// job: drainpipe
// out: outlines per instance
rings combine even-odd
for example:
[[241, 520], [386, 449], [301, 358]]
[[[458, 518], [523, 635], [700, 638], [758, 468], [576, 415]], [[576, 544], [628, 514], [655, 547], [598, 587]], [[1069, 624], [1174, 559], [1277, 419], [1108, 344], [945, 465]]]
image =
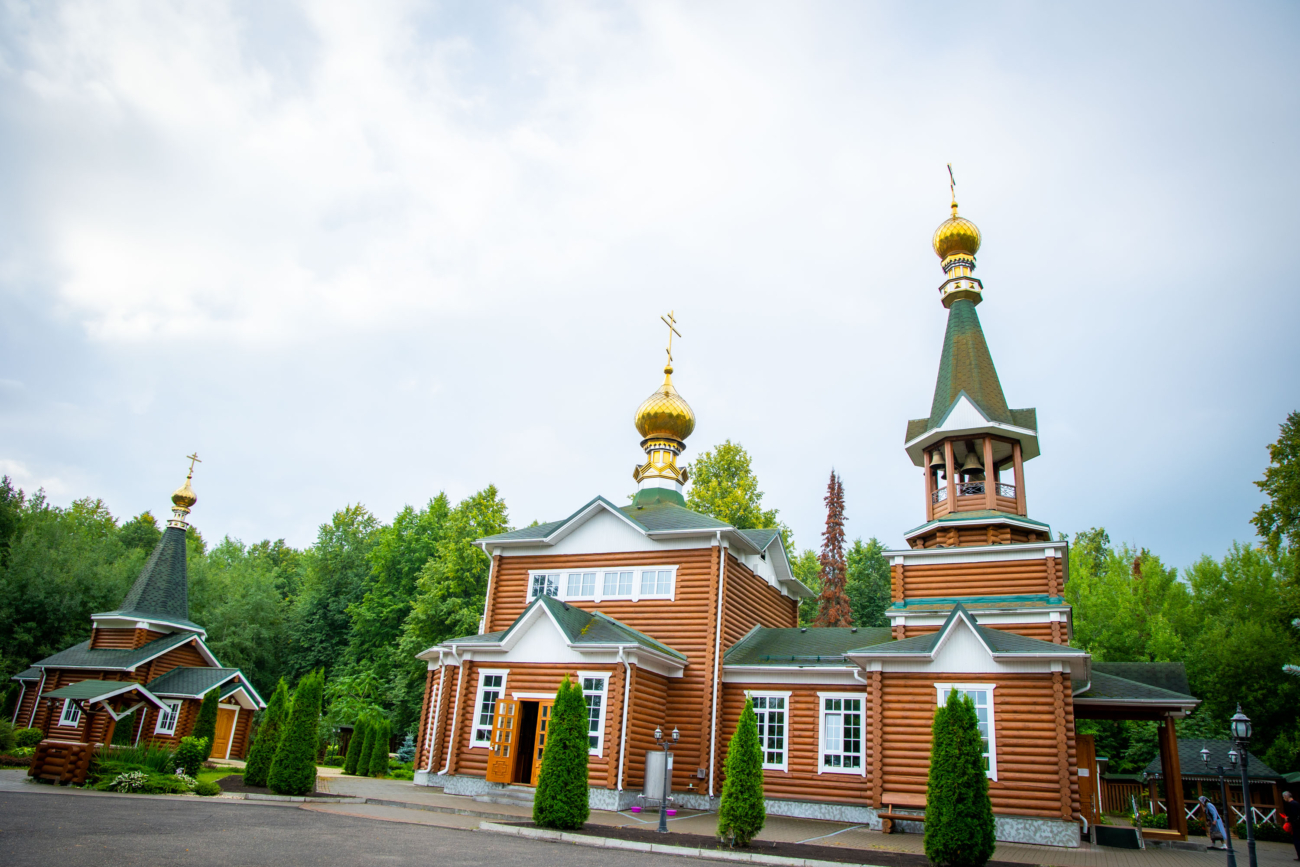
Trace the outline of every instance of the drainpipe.
[[488, 551], [486, 545], [482, 545], [482, 550], [490, 559], [489, 570], [489, 574], [486, 585], [485, 592], [484, 610], [479, 622], [479, 634], [487, 632], [487, 623], [486, 623], [488, 608], [491, 599], [492, 587], [492, 580], [494, 576], [495, 566], [495, 558]]
[[428, 751], [428, 761], [424, 770], [427, 774], [432, 771], [433, 757], [433, 741], [434, 733], [438, 731], [438, 724], [445, 681], [446, 667], [442, 663], [441, 651], [439, 661], [440, 675], [435, 705], [426, 731], [426, 747]]
[[623, 686], [624, 694], [620, 735], [620, 744], [618, 774], [616, 785], [619, 792], [623, 791], [624, 768], [627, 732], [627, 722], [630, 693], [630, 665], [625, 657], [625, 648], [620, 646], [618, 652], [618, 661], [623, 664], [625, 677]]
[[41, 700], [46, 677], [47, 670], [43, 667], [41, 667], [42, 675], [41, 680], [38, 686], [36, 697], [31, 714], [29, 718], [28, 728], [34, 727], [34, 720]]
[[11, 722], [16, 728], [17, 726], [18, 716], [20, 711], [21, 705], [25, 696], [25, 689], [26, 691], [25, 681], [20, 681], [20, 695], [16, 705], [15, 704], [14, 713]]
[[718, 693], [721, 667], [720, 660], [721, 627], [724, 597], [723, 593], [725, 576], [726, 552], [722, 544], [722, 531], [718, 530], [717, 537], [720, 564], [718, 580], [718, 609], [715, 628], [715, 644], [713, 662], [713, 686], [710, 735], [708, 781], [708, 796], [712, 799], [714, 792], [714, 779], [716, 738]]
[[[452, 655], [456, 660], [458, 671], [456, 700], [453, 710], [453, 725], [455, 725], [458, 717], [460, 695], [463, 690], [463, 660], [458, 654], [457, 650], [454, 647], [451, 651]], [[448, 749], [444, 766], [437, 774], [441, 776], [446, 774], [449, 768], [451, 755], [451, 745], [449, 736]]]

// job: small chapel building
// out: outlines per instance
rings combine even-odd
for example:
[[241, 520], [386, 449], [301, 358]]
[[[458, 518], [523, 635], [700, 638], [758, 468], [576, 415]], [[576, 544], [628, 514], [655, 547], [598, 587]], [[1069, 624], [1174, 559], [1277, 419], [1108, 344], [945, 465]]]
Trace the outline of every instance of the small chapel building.
[[91, 638], [37, 662], [13, 677], [22, 687], [12, 720], [15, 726], [39, 728], [48, 739], [88, 744], [164, 744], [173, 748], [192, 731], [204, 696], [213, 689], [220, 689], [216, 732], [211, 755], [215, 758], [242, 759], [246, 753], [254, 713], [266, 704], [239, 668], [224, 668], [205, 643], [206, 630], [189, 619], [185, 518], [197, 500], [191, 485], [193, 463], [184, 485], [172, 495], [173, 515], [143, 569], [117, 610], [91, 615]]
[[[1081, 830], [1099, 819], [1098, 778], [1090, 740], [1076, 733], [1079, 718], [1157, 720], [1164, 766], [1179, 774], [1173, 721], [1194, 709], [1198, 699], [1145, 678], [1140, 663], [1109, 674], [1071, 643], [1067, 542], [1053, 541], [1049, 525], [1029, 516], [1024, 465], [1040, 454], [1035, 410], [1008, 407], [975, 309], [984, 286], [973, 274], [981, 234], [973, 223], [957, 214], [956, 198], [932, 241], [946, 276], [938, 291], [949, 317], [930, 414], [907, 423], [904, 449], [922, 477], [925, 521], [904, 535], [908, 548], [890, 552], [892, 596], [888, 628], [800, 628], [798, 604], [814, 594], [795, 578], [776, 529], [740, 529], [685, 507], [688, 468], [677, 465], [696, 418], [672, 383], [671, 351], [662, 386], [640, 406], [634, 419], [647, 460], [632, 472], [639, 489], [626, 506], [597, 496], [565, 519], [478, 540], [492, 562], [480, 634], [447, 641], [418, 654], [428, 665], [414, 782], [464, 794], [535, 784], [556, 688], [566, 674], [582, 685], [588, 708], [590, 804], [593, 808], [624, 809], [640, 793], [656, 727], [681, 731], [671, 771], [673, 795], [688, 808], [717, 808], [726, 750], [747, 696], [754, 700], [764, 757], [764, 788], [769, 814], [915, 827], [924, 809], [933, 713], [953, 689], [969, 695], [977, 708], [998, 840], [1078, 846]], [[1171, 829], [1186, 834], [1181, 782], [1170, 782]]]

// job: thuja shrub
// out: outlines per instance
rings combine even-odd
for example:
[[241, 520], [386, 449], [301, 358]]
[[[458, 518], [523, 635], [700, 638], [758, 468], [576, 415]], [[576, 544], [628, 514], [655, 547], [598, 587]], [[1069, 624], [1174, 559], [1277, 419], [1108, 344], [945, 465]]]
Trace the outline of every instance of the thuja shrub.
[[289, 718], [273, 760], [268, 780], [269, 788], [278, 795], [304, 795], [314, 791], [316, 778], [315, 758], [318, 736], [318, 729], [323, 691], [323, 672], [317, 671], [304, 676], [297, 685]]
[[936, 867], [981, 867], [991, 858], [995, 847], [995, 826], [983, 761], [983, 747], [974, 706], [969, 697], [955, 689], [950, 691], [946, 704], [936, 709], [932, 729], [932, 743], [924, 825], [925, 854]]
[[751, 840], [765, 825], [765, 810], [762, 769], [762, 751], [759, 741], [756, 718], [751, 699], [747, 698], [736, 729], [729, 744], [725, 761], [725, 776], [718, 816], [718, 834], [736, 846], [748, 846]]
[[342, 771], [346, 774], [358, 774], [358, 766], [366, 735], [366, 731], [369, 725], [365, 719], [359, 719], [354, 726], [349, 742]]
[[183, 737], [175, 755], [175, 763], [177, 771], [183, 771], [188, 777], [196, 778], [210, 749], [206, 738], [191, 737]]
[[580, 829], [589, 816], [588, 764], [588, 714], [581, 687], [566, 675], [559, 688], [548, 725], [546, 741], [533, 808], [533, 819], [537, 826], [565, 830]]
[[15, 744], [17, 748], [34, 747], [43, 739], [43, 732], [38, 728], [22, 728], [14, 731]]
[[380, 721], [376, 726], [373, 745], [368, 767], [368, 774], [373, 777], [381, 777], [387, 775], [389, 767], [389, 755], [388, 750], [391, 728], [391, 723], [387, 721]]
[[366, 722], [366, 727], [358, 759], [356, 773], [360, 775], [368, 775], [375, 741], [378, 733], [378, 721], [371, 720]]
[[218, 713], [219, 692], [218, 688], [213, 688], [204, 697], [191, 735], [196, 738], [206, 739], [208, 744], [207, 751], [203, 757], [204, 762], [210, 757], [212, 744], [215, 742], [216, 725]]
[[281, 678], [270, 700], [249, 752], [243, 777], [246, 784], [251, 786], [266, 787], [271, 766], [288, 718], [290, 702], [288, 686], [285, 680]]

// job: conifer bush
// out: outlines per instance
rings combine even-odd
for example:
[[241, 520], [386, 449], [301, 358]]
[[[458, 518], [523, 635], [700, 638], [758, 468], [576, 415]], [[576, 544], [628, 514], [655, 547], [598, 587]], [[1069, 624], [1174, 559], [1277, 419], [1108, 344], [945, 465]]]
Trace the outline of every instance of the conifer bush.
[[588, 761], [588, 713], [580, 685], [566, 676], [559, 688], [548, 725], [546, 741], [533, 808], [533, 822], [540, 827], [568, 830], [580, 829], [589, 816]]
[[358, 775], [368, 776], [376, 736], [379, 723], [375, 719], [366, 722], [366, 727], [358, 759], [356, 771]]
[[350, 738], [343, 768], [344, 774], [357, 774], [359, 770], [358, 766], [360, 757], [363, 753], [363, 748], [369, 723], [364, 719], [359, 719], [355, 724]]
[[288, 718], [291, 703], [287, 682], [281, 678], [272, 696], [249, 752], [243, 777], [245, 784], [252, 786], [266, 787], [271, 766]]
[[38, 728], [22, 728], [14, 730], [14, 735], [17, 748], [35, 747], [44, 737], [43, 732]]
[[950, 691], [946, 704], [936, 709], [932, 730], [932, 743], [924, 825], [925, 854], [936, 867], [982, 867], [992, 856], [996, 845], [994, 820], [982, 758], [983, 750], [975, 707], [970, 698], [954, 689]]
[[368, 774], [373, 777], [382, 777], [387, 775], [389, 768], [389, 755], [388, 750], [391, 728], [391, 722], [381, 720], [376, 725], [373, 745], [368, 767]]
[[725, 760], [725, 776], [718, 816], [718, 836], [731, 840], [732, 846], [748, 846], [753, 837], [764, 827], [766, 818], [763, 787], [762, 754], [752, 699], [747, 698], [737, 728], [730, 741]]
[[297, 685], [289, 718], [274, 757], [268, 779], [269, 788], [278, 795], [305, 795], [314, 791], [316, 778], [315, 760], [324, 681], [323, 670], [304, 675]]
[[210, 757], [212, 746], [215, 740], [219, 694], [218, 688], [213, 688], [204, 696], [191, 736], [198, 739], [207, 739], [207, 751], [203, 757], [204, 762]]
[[182, 771], [190, 778], [196, 778], [205, 760], [205, 756], [210, 753], [210, 747], [205, 738], [198, 738], [190, 736], [182, 738], [179, 748], [175, 751], [174, 762], [177, 770]]

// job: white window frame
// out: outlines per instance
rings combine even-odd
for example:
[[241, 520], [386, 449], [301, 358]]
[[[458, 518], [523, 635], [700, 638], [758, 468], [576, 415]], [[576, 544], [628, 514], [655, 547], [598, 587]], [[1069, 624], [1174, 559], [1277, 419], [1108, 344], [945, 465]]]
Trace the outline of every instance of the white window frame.
[[[817, 716], [818, 738], [817, 771], [819, 775], [824, 773], [845, 774], [865, 777], [867, 761], [867, 697], [865, 693], [834, 692], [818, 692]], [[824, 758], [827, 753], [825, 719], [826, 714], [825, 703], [826, 699], [851, 699], [859, 701], [860, 731], [859, 741], [860, 747], [859, 768], [852, 768], [826, 766]], [[834, 711], [839, 714], [844, 711]]]
[[[589, 755], [594, 756], [599, 756], [603, 754], [604, 740], [609, 699], [609, 690], [610, 672], [583, 672], [579, 671], [577, 675], [579, 683], [583, 685], [584, 706], [588, 723]], [[597, 735], [598, 739], [595, 747], [590, 747], [590, 710], [585, 703], [588, 692], [585, 686], [584, 679], [597, 679], [602, 681], [602, 690], [598, 692], [594, 690], [590, 694], [598, 694], [602, 697], [599, 715]]]
[[762, 769], [784, 772], [788, 771], [790, 742], [789, 741], [792, 692], [766, 691], [751, 691], [747, 693], [751, 699], [782, 699], [783, 705], [780, 711], [783, 715], [781, 726], [781, 751], [782, 761], [778, 763], [769, 763], [766, 758], [769, 751], [766, 740], [767, 715], [772, 709], [755, 707], [755, 713], [758, 718], [759, 745], [763, 755]]
[[155, 734], [173, 735], [176, 729], [182, 704], [181, 700], [164, 700], [163, 704], [170, 708], [170, 711], [159, 710], [155, 730]]
[[63, 703], [58, 724], [61, 727], [77, 728], [81, 722], [82, 713], [80, 708], [73, 699], [66, 698]]
[[988, 751], [987, 756], [989, 764], [986, 775], [990, 780], [997, 781], [997, 764], [995, 718], [995, 693], [996, 683], [936, 683], [936, 701], [938, 706], [943, 706], [947, 699], [946, 692], [955, 689], [964, 692], [988, 692]]
[[[481, 669], [478, 673], [478, 680], [474, 703], [472, 707], [472, 726], [469, 748], [490, 749], [492, 732], [496, 710], [501, 699], [507, 697], [507, 683], [508, 669]], [[489, 688], [495, 690], [497, 695], [493, 705], [493, 718], [483, 725], [480, 720], [484, 698]], [[495, 676], [501, 677], [501, 682], [499, 686], [487, 687], [486, 678]], [[478, 737], [479, 732], [485, 733], [481, 742]]]
[[[535, 598], [534, 585], [540, 577], [554, 580], [555, 593], [550, 595], [562, 601], [591, 601], [597, 604], [607, 600], [627, 600], [638, 602], [644, 599], [675, 601], [676, 580], [679, 567], [675, 565], [646, 565], [627, 567], [593, 567], [569, 570], [529, 570], [525, 602], [530, 604]], [[632, 572], [631, 592], [606, 594], [604, 588], [606, 573], [618, 573]], [[667, 592], [641, 593], [642, 573], [656, 572], [656, 586], [658, 582], [657, 572], [669, 572]], [[591, 594], [579, 592], [575, 594], [569, 592], [569, 575], [595, 574], [594, 586]]]

